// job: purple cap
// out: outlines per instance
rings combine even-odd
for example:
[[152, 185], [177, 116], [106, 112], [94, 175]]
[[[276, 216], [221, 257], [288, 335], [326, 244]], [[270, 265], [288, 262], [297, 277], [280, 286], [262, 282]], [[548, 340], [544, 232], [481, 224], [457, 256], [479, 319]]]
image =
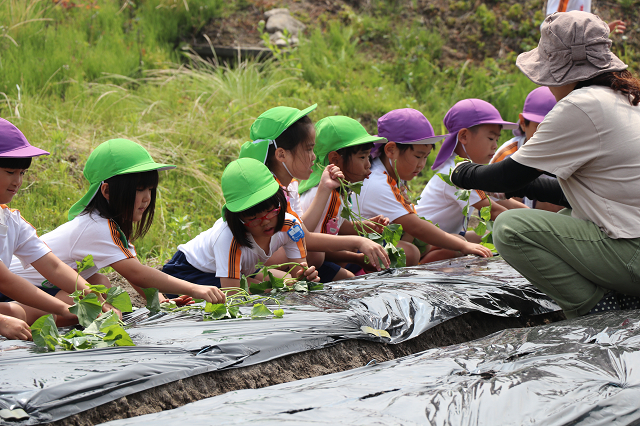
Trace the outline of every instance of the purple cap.
[[[523, 117], [527, 120], [537, 123], [541, 123], [548, 112], [553, 108], [557, 101], [548, 87], [538, 87], [529, 93], [525, 101], [523, 109]], [[519, 126], [517, 129], [513, 130], [513, 134], [516, 136], [523, 136], [524, 134]]]
[[444, 123], [447, 129], [450, 133], [446, 136], [434, 163], [432, 169], [437, 170], [453, 153], [457, 144], [457, 135], [460, 130], [482, 124], [496, 124], [500, 125], [505, 129], [518, 129], [518, 124], [504, 121], [499, 112], [494, 106], [487, 102], [479, 99], [466, 99], [456, 103], [447, 113], [444, 118]]
[[48, 155], [50, 153], [30, 145], [23, 133], [15, 126], [7, 120], [0, 118], [0, 157], [33, 157], [43, 155]]
[[[443, 136], [436, 136], [432, 126], [428, 120], [421, 112], [411, 108], [404, 108], [391, 111], [379, 118], [377, 122], [378, 130], [378, 137], [384, 137], [390, 142], [402, 144], [434, 144], [443, 138]], [[371, 153], [374, 158], [380, 155], [380, 149], [385, 143], [376, 143]]]

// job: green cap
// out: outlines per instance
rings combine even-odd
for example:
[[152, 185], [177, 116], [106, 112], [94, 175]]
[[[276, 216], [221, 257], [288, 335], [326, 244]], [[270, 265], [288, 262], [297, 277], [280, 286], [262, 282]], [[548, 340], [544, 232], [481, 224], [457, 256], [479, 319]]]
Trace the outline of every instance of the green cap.
[[333, 151], [348, 147], [370, 143], [381, 142], [387, 142], [386, 138], [370, 135], [362, 125], [358, 121], [346, 116], [331, 116], [319, 120], [316, 124], [316, 143], [314, 150], [317, 158], [313, 167], [313, 171], [309, 179], [299, 183], [299, 193], [301, 194], [319, 184], [321, 176], [325, 168], [329, 163], [328, 154]]
[[125, 139], [112, 139], [101, 144], [93, 150], [86, 162], [83, 173], [90, 184], [88, 192], [69, 209], [68, 219], [71, 220], [81, 213], [94, 197], [98, 191], [103, 181], [117, 175], [144, 172], [154, 170], [163, 170], [175, 168], [175, 165], [159, 164], [154, 162], [147, 150], [135, 142]]
[[265, 164], [270, 144], [275, 143], [275, 139], [279, 136], [289, 127], [301, 118], [307, 115], [317, 107], [317, 103], [303, 110], [295, 108], [282, 106], [272, 108], [260, 115], [251, 126], [250, 135], [252, 141], [244, 143], [241, 148], [239, 158], [253, 158]]
[[252, 158], [241, 158], [230, 163], [224, 170], [221, 180], [221, 186], [226, 203], [222, 209], [222, 216], [224, 219], [224, 210], [227, 209], [232, 212], [240, 212], [248, 209], [268, 199], [276, 193], [280, 187], [272, 174], [264, 164]]

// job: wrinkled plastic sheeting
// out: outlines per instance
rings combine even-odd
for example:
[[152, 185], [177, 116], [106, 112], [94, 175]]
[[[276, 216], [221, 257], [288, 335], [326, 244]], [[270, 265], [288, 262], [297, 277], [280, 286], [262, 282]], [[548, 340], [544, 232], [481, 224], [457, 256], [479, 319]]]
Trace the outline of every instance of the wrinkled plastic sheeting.
[[[137, 346], [89, 350], [76, 352], [38, 353], [31, 342], [0, 341], [0, 409], [23, 409], [31, 418], [11, 424], [36, 424], [58, 420], [131, 394], [202, 373], [257, 364], [291, 354], [326, 347], [347, 339], [367, 339], [396, 344], [410, 339], [447, 320], [471, 311], [477, 311], [500, 316], [533, 315], [559, 310], [558, 306], [533, 287], [500, 259], [467, 258], [433, 265], [367, 275], [354, 280], [335, 283], [328, 290], [308, 294], [288, 293], [282, 302], [285, 313], [284, 318], [259, 320], [242, 319], [206, 322], [188, 314], [160, 314], [147, 319], [147, 310], [139, 310], [127, 317], [130, 335]], [[367, 326], [374, 332], [387, 331], [390, 337], [378, 337], [365, 331]], [[251, 308], [243, 308], [242, 312], [247, 315]]]
[[111, 426], [172, 425], [185, 420], [192, 426], [254, 423], [263, 425], [310, 424], [461, 425], [627, 425], [640, 423], [640, 311], [619, 311], [614, 313], [585, 317], [533, 328], [505, 330], [469, 343], [431, 350], [379, 364], [314, 378], [259, 389], [238, 391], [192, 403], [170, 411], [106, 423]]

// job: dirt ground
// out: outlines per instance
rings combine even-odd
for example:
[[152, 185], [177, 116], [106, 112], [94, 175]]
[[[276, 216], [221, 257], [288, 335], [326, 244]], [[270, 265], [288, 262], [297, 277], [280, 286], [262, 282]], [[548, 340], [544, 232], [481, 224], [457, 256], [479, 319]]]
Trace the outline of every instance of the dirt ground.
[[392, 345], [362, 340], [349, 340], [323, 349], [304, 352], [283, 357], [270, 362], [243, 368], [226, 370], [199, 375], [131, 395], [87, 411], [50, 424], [58, 426], [69, 425], [77, 425], [88, 426], [112, 420], [137, 416], [176, 408], [191, 402], [241, 389], [254, 389], [347, 370], [364, 366], [371, 361], [382, 362], [417, 353], [428, 349], [462, 343], [477, 339], [504, 329], [526, 327], [540, 325], [564, 319], [563, 313], [557, 313], [517, 318], [503, 318], [476, 312], [472, 312], [447, 321], [415, 338], [396, 345]]

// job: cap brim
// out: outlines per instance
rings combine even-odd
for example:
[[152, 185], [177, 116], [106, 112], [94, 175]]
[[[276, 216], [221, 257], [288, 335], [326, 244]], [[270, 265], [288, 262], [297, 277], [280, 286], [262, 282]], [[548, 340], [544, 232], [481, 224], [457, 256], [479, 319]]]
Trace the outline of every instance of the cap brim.
[[436, 170], [451, 156], [454, 151], [457, 144], [457, 136], [458, 132], [453, 132], [445, 136], [444, 141], [440, 149], [432, 166], [432, 170]]
[[34, 157], [44, 155], [49, 155], [50, 153], [41, 149], [37, 148], [33, 146], [29, 146], [25, 147], [21, 147], [7, 152], [0, 153], [0, 157], [10, 157], [21, 158]]
[[[316, 103], [292, 116], [287, 122], [285, 126], [285, 130], [298, 120], [307, 115], [317, 108], [317, 103]], [[280, 135], [276, 136], [277, 137]]]
[[256, 192], [240, 199], [224, 205], [225, 208], [232, 212], [241, 212], [250, 208], [268, 199], [276, 193], [280, 186], [275, 179], [270, 184]]
[[543, 115], [535, 114], [531, 113], [527, 113], [523, 112], [523, 116], [526, 120], [531, 121], [536, 123], [540, 123], [544, 120], [545, 116]]
[[175, 165], [163, 164], [156, 163], [152, 161], [146, 163], [138, 164], [128, 169], [122, 171], [117, 175], [126, 174], [137, 173], [155, 170], [159, 171], [173, 169], [177, 167]]

